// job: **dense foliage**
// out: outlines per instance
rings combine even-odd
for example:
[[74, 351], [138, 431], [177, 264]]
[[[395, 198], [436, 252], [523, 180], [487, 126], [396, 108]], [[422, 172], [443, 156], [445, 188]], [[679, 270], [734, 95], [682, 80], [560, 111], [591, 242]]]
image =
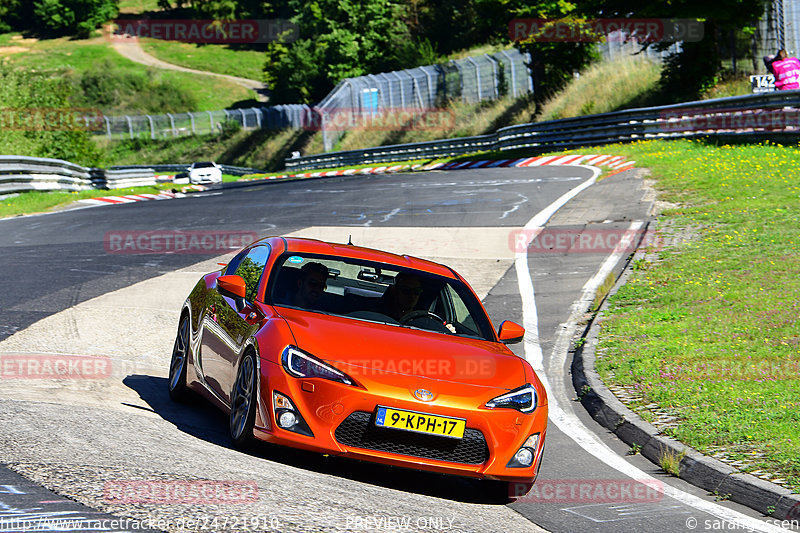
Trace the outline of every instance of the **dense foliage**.
[[0, 154], [23, 154], [31, 156], [63, 159], [85, 165], [96, 165], [100, 156], [88, 133], [80, 124], [70, 120], [72, 108], [77, 115], [81, 111], [74, 110], [69, 103], [70, 87], [65, 79], [54, 79], [42, 74], [14, 71], [0, 67], [0, 108], [2, 112], [0, 119], [3, 132], [0, 136]]
[[149, 70], [145, 72], [129, 71], [114, 67], [111, 62], [106, 60], [95, 64], [88, 70], [71, 73], [67, 78], [72, 85], [72, 100], [75, 105], [100, 108], [106, 114], [178, 113], [196, 109], [197, 103], [191, 93], [175, 83], [162, 80], [157, 71]]
[[[588, 9], [602, 13], [607, 17], [700, 19], [704, 21], [704, 33], [701, 41], [683, 43], [682, 51], [671, 56], [665, 63], [662, 75], [662, 90], [672, 101], [684, 101], [701, 95], [717, 83], [721, 70], [721, 52], [734, 33], [751, 35], [757, 20], [763, 16], [767, 3], [763, 0], [722, 0], [715, 2], [698, 2], [694, 0], [676, 0], [669, 2], [643, 2], [639, 0], [593, 0], [583, 5]], [[672, 43], [658, 43], [652, 46], [662, 49]]]
[[80, 37], [88, 37], [95, 28], [112, 19], [118, 14], [117, 0], [0, 0], [0, 31], [18, 30], [29, 31], [45, 35], [70, 35]]

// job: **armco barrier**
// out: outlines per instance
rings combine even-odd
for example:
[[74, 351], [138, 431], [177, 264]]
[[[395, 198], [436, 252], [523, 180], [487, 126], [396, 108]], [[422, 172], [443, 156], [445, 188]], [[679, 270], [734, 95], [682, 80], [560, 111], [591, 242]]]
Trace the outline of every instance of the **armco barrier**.
[[[109, 167], [109, 171], [148, 169], [155, 171], [157, 173], [175, 173], [187, 171], [190, 163], [185, 164], [173, 164], [141, 165], [113, 166]], [[221, 164], [223, 174], [227, 174], [237, 176], [241, 176], [251, 174], [266, 173], [266, 170], [252, 168], [227, 165]]]
[[139, 186], [155, 185], [155, 175], [151, 167], [120, 170], [108, 170], [83, 167], [63, 160], [17, 156], [0, 156], [0, 194], [7, 194], [37, 190], [42, 191], [76, 191], [94, 189], [112, 189]]
[[530, 148], [539, 153], [567, 148], [650, 139], [692, 138], [713, 136], [767, 138], [800, 138], [800, 91], [786, 91], [733, 97], [630, 110], [507, 127], [486, 135], [328, 153], [285, 160], [288, 170], [328, 168], [354, 164], [362, 164], [442, 157], [485, 151], [504, 151], [522, 148]]

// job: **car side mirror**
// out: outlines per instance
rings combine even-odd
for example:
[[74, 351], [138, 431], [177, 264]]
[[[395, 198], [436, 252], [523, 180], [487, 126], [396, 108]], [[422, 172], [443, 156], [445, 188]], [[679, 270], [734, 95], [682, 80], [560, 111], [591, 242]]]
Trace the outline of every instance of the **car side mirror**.
[[244, 300], [246, 292], [246, 287], [244, 279], [237, 275], [227, 275], [217, 278], [217, 289], [220, 294], [232, 298], [236, 304], [237, 312], [244, 308]]
[[522, 341], [525, 331], [523, 327], [511, 321], [503, 321], [498, 330], [498, 339], [504, 344], [513, 344]]

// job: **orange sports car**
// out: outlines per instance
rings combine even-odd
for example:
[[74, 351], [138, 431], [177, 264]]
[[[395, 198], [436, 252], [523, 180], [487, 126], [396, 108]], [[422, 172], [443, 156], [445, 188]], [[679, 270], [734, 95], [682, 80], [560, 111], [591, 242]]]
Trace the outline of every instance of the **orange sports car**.
[[237, 254], [226, 267], [201, 277], [183, 306], [169, 371], [169, 394], [178, 401], [193, 389], [230, 415], [230, 432], [234, 445], [242, 447], [263, 441], [324, 453], [416, 469], [499, 481], [517, 497], [527, 492], [537, 476], [543, 452], [548, 413], [546, 392], [531, 366], [504, 345], [522, 340], [524, 328], [507, 320], [496, 332], [477, 296], [463, 278], [447, 266], [420, 259], [355, 246], [295, 238], [271, 237], [255, 242]]

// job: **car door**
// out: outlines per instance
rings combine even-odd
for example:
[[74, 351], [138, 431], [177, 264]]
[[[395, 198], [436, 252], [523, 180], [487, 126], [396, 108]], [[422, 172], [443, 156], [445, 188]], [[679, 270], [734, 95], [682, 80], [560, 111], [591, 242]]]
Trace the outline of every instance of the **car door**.
[[231, 388], [235, 377], [234, 369], [244, 345], [257, 326], [252, 317], [248, 317], [252, 310], [252, 303], [256, 296], [258, 285], [271, 250], [268, 245], [258, 245], [250, 249], [238, 262], [232, 261], [226, 270], [225, 275], [236, 274], [244, 279], [246, 287], [245, 307], [238, 309], [235, 299], [214, 290], [211, 296], [211, 301], [204, 322], [202, 343], [203, 347], [203, 366], [207, 383], [220, 398], [229, 403]]

